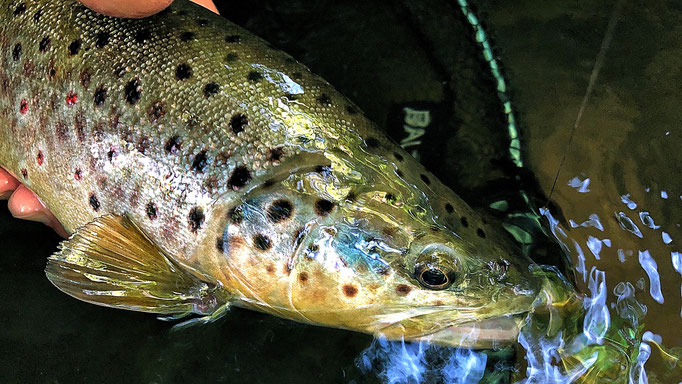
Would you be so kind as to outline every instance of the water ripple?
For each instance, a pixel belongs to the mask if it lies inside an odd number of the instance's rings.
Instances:
[[[649,284],[649,288],[650,294],[654,300],[661,304],[665,302],[661,291],[660,280],[659,273],[658,275],[657,265],[655,261],[651,256],[648,250],[643,251],[639,251],[639,262],[642,267],[648,275],[650,283]]]

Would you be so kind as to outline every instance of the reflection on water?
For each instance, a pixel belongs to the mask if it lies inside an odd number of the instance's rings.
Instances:
[[[360,369],[367,373],[378,371],[378,377],[389,384],[407,383],[479,383],[484,374],[488,357],[486,353],[463,348],[449,348],[441,347],[424,342],[401,342],[389,341],[383,338],[378,338],[362,354],[358,359],[357,363]],[[503,373],[498,372],[498,376]]]

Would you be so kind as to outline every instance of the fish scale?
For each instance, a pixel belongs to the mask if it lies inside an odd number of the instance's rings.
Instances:
[[[487,223],[415,160],[376,129],[351,102],[302,65],[241,28],[191,3],[179,0],[160,14],[144,19],[118,19],[99,15],[73,1],[0,1],[0,87],[0,164],[34,191],[72,235],[48,261],[47,276],[61,290],[80,299],[102,305],[165,314],[195,313],[210,316],[224,312],[219,309],[233,304],[300,321],[397,337],[436,337],[450,327],[449,339],[473,321],[490,321],[488,326],[515,327],[510,317],[529,311],[545,278],[515,249],[499,225]]]

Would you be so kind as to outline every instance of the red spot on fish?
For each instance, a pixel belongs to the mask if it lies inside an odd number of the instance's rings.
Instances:
[[[71,106],[77,103],[78,101],[78,95],[73,92],[69,92],[66,97],[66,101],[67,105]]]
[[[80,181],[82,178],[82,173],[81,169],[76,169],[74,175],[74,179],[78,181]]]
[[[37,162],[39,166],[43,164],[44,157],[42,151],[39,151],[37,155]]]
[[[28,103],[29,102],[25,99],[22,99],[20,103],[20,108],[19,110],[21,114],[25,114],[27,113],[29,108]]]
[[[26,179],[28,176],[28,171],[26,169],[22,169],[21,172],[24,179]]]

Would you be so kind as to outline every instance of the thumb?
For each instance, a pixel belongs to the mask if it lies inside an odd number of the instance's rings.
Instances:
[[[158,13],[169,6],[173,0],[147,0],[143,1],[137,0],[79,0],[85,5],[95,11],[110,16],[119,17],[140,18],[149,16]],[[212,0],[191,0],[194,2],[216,13],[219,13]]]

